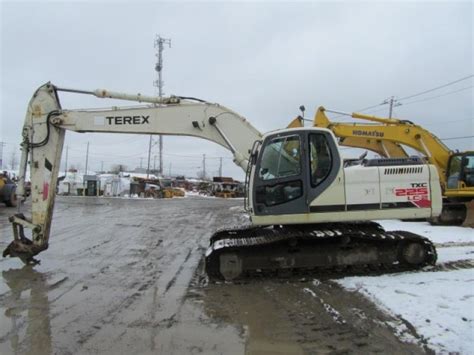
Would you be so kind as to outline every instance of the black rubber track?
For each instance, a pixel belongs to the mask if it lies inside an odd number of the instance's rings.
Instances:
[[[376,260],[364,265],[352,265],[348,264],[338,265],[321,265],[309,268],[285,268],[284,272],[309,274],[329,273],[353,274],[351,267],[355,266],[359,275],[365,266],[368,274],[392,273],[397,271],[418,269],[428,265],[435,265],[437,257],[436,250],[433,244],[429,239],[413,233],[404,231],[386,231],[378,224],[374,222],[362,222],[360,223],[331,223],[307,225],[276,226],[260,227],[237,227],[218,231],[210,238],[210,245],[206,253],[206,272],[211,279],[224,279],[220,271],[219,255],[227,252],[247,254],[262,255],[262,261],[267,252],[289,248],[293,250],[315,248],[320,251],[327,249],[329,254],[337,249],[348,248],[354,251],[361,251],[369,247],[376,247],[396,254],[396,261]],[[424,253],[424,260],[415,264],[407,263],[403,254],[404,246],[415,242],[422,246]],[[261,273],[263,268],[268,273],[278,274],[281,270],[277,268],[272,270],[266,266],[253,270],[246,270],[239,278],[251,277],[256,273]],[[293,255],[297,255],[298,251],[292,251]]]

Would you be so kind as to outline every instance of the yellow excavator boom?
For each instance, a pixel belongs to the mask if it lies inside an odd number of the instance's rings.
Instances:
[[[390,147],[404,145],[424,154],[428,162],[436,166],[438,170],[443,188],[446,188],[447,181],[446,174],[448,166],[449,158],[452,154],[451,150],[435,136],[425,129],[409,121],[394,119],[390,119],[357,113],[351,113],[350,117],[376,122],[381,124],[338,123],[329,121],[324,107],[319,107],[315,115],[313,123],[314,127],[323,127],[331,129],[336,136],[343,140],[350,138],[372,139],[380,142],[385,145],[389,142],[393,143]],[[398,157],[387,154],[383,156]],[[407,156],[406,151],[404,156]]]
[[[401,145],[396,142],[387,141],[375,138],[367,138],[361,137],[350,136],[346,137],[338,137],[340,145],[349,147],[369,150],[385,158],[406,158],[410,156]],[[290,122],[287,128],[294,128],[303,127],[303,118],[299,116]],[[327,118],[322,120],[315,126],[330,129],[331,123]]]

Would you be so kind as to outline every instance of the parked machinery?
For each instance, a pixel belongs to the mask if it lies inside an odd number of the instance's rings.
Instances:
[[[461,224],[468,227],[474,227],[474,151],[456,152],[449,149],[442,141],[429,131],[410,121],[391,118],[384,118],[357,113],[346,113],[328,110],[321,107],[316,112],[312,126],[330,129],[338,139],[340,145],[370,150],[385,158],[409,158],[409,154],[405,151],[405,146],[415,150],[420,153],[427,162],[434,165],[438,169],[443,197],[443,209],[440,216],[431,219],[432,223],[449,224]],[[326,112],[332,112],[376,123],[369,124],[333,122],[327,117]],[[303,127],[303,120],[299,117],[290,123],[289,127]]]
[[[218,176],[220,177],[213,177],[212,188],[212,193],[215,197],[226,198],[234,198],[238,197],[238,193],[239,183],[230,177],[224,177]]]
[[[0,172],[0,202],[5,204],[8,207],[17,207],[16,185],[14,181],[10,178],[9,174],[5,171]]]
[[[244,118],[224,106],[189,97],[152,97],[111,92],[106,90],[89,91],[60,88],[49,83],[42,86],[36,91],[29,104],[24,125],[18,195],[23,195],[26,166],[30,164],[32,187],[32,213],[30,219],[20,213],[11,218],[14,239],[2,255],[20,257],[25,263],[36,263],[34,256],[48,248],[55,196],[56,183],[64,139],[65,131],[179,135],[199,137],[218,143],[232,152],[235,163],[246,172],[247,195],[244,203],[253,225],[221,230],[212,235],[206,255],[206,271],[211,278],[222,278],[230,280],[254,273],[305,270],[367,266],[381,270],[395,270],[420,267],[436,263],[436,252],[434,246],[428,239],[412,233],[401,231],[386,231],[371,219],[411,219],[437,217],[441,210],[441,192],[438,173],[434,165],[406,160],[373,161],[362,166],[344,167],[335,136],[330,130],[316,127],[277,130],[263,135]],[[142,106],[93,110],[69,110],[61,108],[58,95],[62,91],[147,103]],[[31,240],[23,232],[24,227],[31,230]]]

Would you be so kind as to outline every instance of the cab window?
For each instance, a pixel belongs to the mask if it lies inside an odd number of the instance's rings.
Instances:
[[[327,178],[331,170],[332,164],[332,158],[330,148],[326,136],[321,134],[311,134],[309,137],[310,166],[311,182],[312,186],[314,187],[318,185]]]
[[[464,157],[463,166],[463,172],[462,170],[464,181],[467,187],[474,187],[474,155],[467,155]]]
[[[299,136],[288,136],[286,137],[279,137],[272,140],[264,149],[260,164],[259,175],[260,179],[265,180],[269,180],[294,176],[301,174],[301,145]]]
[[[461,164],[462,156],[460,155],[458,156],[453,156],[450,161],[448,175],[447,184],[447,188],[450,189],[454,189],[458,188],[458,182],[460,178],[461,172]]]

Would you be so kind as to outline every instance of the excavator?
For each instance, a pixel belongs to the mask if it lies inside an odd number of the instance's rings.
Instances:
[[[440,139],[424,128],[410,121],[391,118],[385,118],[357,113],[349,113],[327,110],[323,107],[319,107],[313,121],[313,126],[330,129],[339,139],[339,145],[370,150],[383,157],[392,158],[410,158],[403,146],[410,147],[423,155],[424,159],[437,168],[440,180],[443,197],[443,209],[439,217],[431,218],[430,222],[434,224],[461,225],[468,227],[474,227],[474,151],[456,152],[451,151]],[[325,113],[330,112],[377,123],[369,124],[332,122]],[[289,126],[294,128],[303,126],[303,119],[299,116],[292,121]]]
[[[34,257],[48,248],[55,200],[55,190],[66,131],[146,134],[181,135],[203,138],[223,146],[232,153],[234,162],[246,172],[247,195],[244,204],[252,224],[219,230],[212,235],[205,256],[205,270],[211,280],[234,280],[253,275],[310,272],[321,270],[346,270],[351,268],[394,272],[398,270],[417,269],[436,263],[436,248],[427,238],[405,231],[386,231],[373,219],[412,219],[436,217],[441,213],[442,201],[438,172],[433,164],[407,159],[382,159],[369,160],[363,165],[345,168],[334,134],[328,129],[312,127],[281,129],[262,134],[243,117],[222,105],[191,97],[176,96],[158,97],[121,93],[101,89],[92,91],[63,88],[47,83],[37,89],[29,103],[22,133],[20,175],[17,194],[23,196],[25,176],[29,164],[32,204],[30,217],[19,212],[10,218],[13,230],[13,240],[3,252],[3,256],[18,257],[25,263],[34,264],[40,262]],[[63,109],[58,96],[62,92],[89,95],[97,97],[139,102],[141,105],[94,109]],[[25,229],[31,230],[31,236],[25,236]]]
[[[16,185],[9,175],[6,171],[0,171],[0,203],[4,203],[8,207],[16,207],[18,203],[16,197]]]

